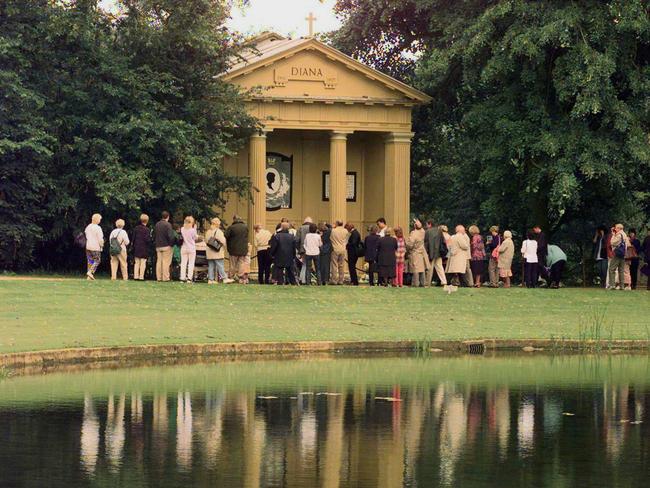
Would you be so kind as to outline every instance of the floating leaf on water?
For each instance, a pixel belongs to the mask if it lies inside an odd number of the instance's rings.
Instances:
[[[562,415],[565,416],[575,416],[575,413],[566,412],[562,412]]]

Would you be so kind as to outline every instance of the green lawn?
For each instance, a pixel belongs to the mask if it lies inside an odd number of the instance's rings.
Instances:
[[[595,315],[606,313],[602,338],[646,339],[650,339],[650,293],[645,291],[627,292],[608,292],[598,289],[529,290],[515,288],[508,290],[462,289],[449,297],[440,289],[399,289],[336,287],[209,286],[202,284],[189,285],[178,283],[87,281],[79,279],[42,280],[25,278],[21,280],[0,280],[0,353],[57,348],[147,344],[195,343],[243,341],[450,339],[497,338],[576,338],[593,324]]]

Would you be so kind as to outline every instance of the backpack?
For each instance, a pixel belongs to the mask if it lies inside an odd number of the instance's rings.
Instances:
[[[86,248],[87,240],[84,230],[75,236],[74,240],[74,244],[78,247],[84,249]]]
[[[619,258],[625,258],[626,252],[626,247],[625,238],[622,238],[620,243],[618,244],[614,250],[614,255]]]
[[[118,237],[121,233],[119,231],[115,236],[110,239],[109,250],[110,255],[112,256],[116,256],[120,255],[122,251],[122,247]]]

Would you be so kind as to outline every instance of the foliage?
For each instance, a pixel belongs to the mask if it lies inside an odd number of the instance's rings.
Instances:
[[[498,1],[384,0],[373,2],[339,0],[338,9],[345,21],[342,30],[332,37],[339,47],[389,73],[401,75],[435,97],[432,105],[421,109],[415,120],[416,137],[413,161],[414,210],[452,223],[477,221],[484,226],[497,222],[520,231],[538,222],[557,238],[589,237],[594,224],[619,220],[638,225],[646,223],[650,204],[650,144],[650,6],[641,0],[581,1],[577,2],[513,0]]]
[[[237,53],[239,41],[222,26],[228,15],[227,3],[217,0],[162,1],[130,0],[123,2],[121,16],[115,17],[99,9],[95,0],[64,2],[10,0],[1,7],[0,52],[3,61],[0,82],[6,103],[1,113],[2,137],[0,144],[2,163],[0,186],[1,237],[0,266],[7,268],[25,267],[35,255],[39,265],[61,266],[69,252],[73,232],[85,226],[94,211],[103,214],[108,227],[117,216],[132,219],[144,211],[156,215],[164,208],[208,218],[223,201],[224,191],[247,192],[247,180],[226,175],[221,160],[236,150],[255,123],[246,113],[240,93],[215,77],[226,69],[228,60]]]

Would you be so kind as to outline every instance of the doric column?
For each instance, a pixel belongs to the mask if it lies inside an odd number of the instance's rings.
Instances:
[[[338,131],[334,131],[330,133],[330,169],[329,190],[330,212],[330,222],[332,223],[337,220],[346,221],[346,184],[347,162],[347,137],[350,132]]]
[[[385,138],[385,201],[384,215],[389,226],[400,226],[407,234],[409,229],[410,201],[410,152],[413,133],[388,133]]]
[[[249,158],[249,175],[251,183],[251,190],[252,198],[249,204],[248,220],[249,230],[249,236],[252,243],[254,233],[253,226],[258,223],[265,227],[266,213],[266,188],[265,179],[266,167],[267,139],[266,135],[268,131],[262,130],[254,134],[250,137]]]

